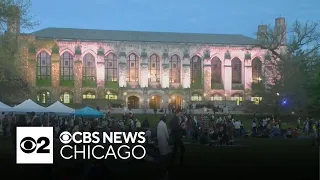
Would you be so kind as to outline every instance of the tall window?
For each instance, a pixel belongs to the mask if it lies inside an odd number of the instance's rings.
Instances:
[[[149,61],[149,82],[160,82],[160,59],[158,55],[154,54],[150,56]]]
[[[192,94],[191,99],[191,101],[202,101],[202,96],[198,94]]]
[[[259,58],[254,58],[252,61],[252,81],[255,83],[259,83],[261,81],[262,75],[262,63]]]
[[[118,69],[117,56],[113,53],[109,53],[105,58],[105,81],[118,81]]]
[[[96,70],[95,59],[93,55],[89,53],[85,55],[83,59],[83,72],[82,70],[83,75],[81,76],[83,76],[83,80],[97,81],[96,80]]]
[[[173,55],[170,60],[169,65],[170,70],[169,75],[169,82],[174,83],[180,83],[181,66],[181,64],[180,57],[177,55]]]
[[[221,62],[219,58],[215,57],[212,59],[211,66],[211,81],[215,83],[220,83],[222,82],[221,69]]]
[[[193,56],[191,60],[191,82],[193,83],[197,82],[201,82],[201,58],[198,56]]]
[[[139,82],[139,60],[137,55],[132,53],[132,54],[129,55],[127,61],[127,65],[129,66],[128,68],[127,81],[130,82]]]
[[[241,69],[242,64],[240,60],[241,59],[235,58],[234,58],[231,63],[232,63],[232,83],[239,84],[241,84],[242,80],[241,81],[242,77],[242,73],[241,71],[242,67]]]
[[[43,80],[50,80],[51,78],[51,58],[49,54],[47,52],[43,51],[39,53],[37,57],[37,78]]]
[[[51,97],[51,95],[49,91],[39,91],[37,94],[37,102],[42,104],[46,104],[50,103]]]
[[[65,52],[65,54],[64,52],[60,58],[60,78],[63,80],[73,80],[73,58],[71,54],[67,52]]]
[[[73,102],[73,96],[71,92],[66,92],[68,91],[64,92],[60,95],[60,101],[65,104],[69,104]]]

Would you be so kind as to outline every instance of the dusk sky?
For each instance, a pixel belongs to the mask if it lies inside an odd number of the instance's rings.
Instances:
[[[280,16],[285,17],[288,25],[292,24],[296,19],[303,21],[309,20],[316,21],[320,21],[320,0],[309,0],[305,1],[299,0],[270,0],[266,1],[248,0],[227,0],[223,1],[209,0],[199,0],[195,1],[187,0],[32,0],[33,5],[31,11],[35,19],[41,24],[30,31],[24,30],[24,32],[30,32],[49,27],[83,28],[88,29],[122,30],[143,31],[174,32],[208,33],[219,34],[241,34],[252,37],[257,30],[257,26],[262,23],[269,25],[274,25],[274,19]]]

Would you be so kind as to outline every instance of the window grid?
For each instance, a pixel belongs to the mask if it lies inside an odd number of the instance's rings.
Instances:
[[[37,78],[41,80],[51,80],[51,58],[50,56],[47,52],[43,51],[39,53],[37,57]]]
[[[202,101],[202,96],[201,96],[198,94],[193,94],[191,97],[191,101]]]
[[[93,55],[91,54],[86,54],[83,59],[83,72],[82,70],[83,75],[81,76],[83,76],[83,80],[96,81],[96,70],[95,59]]]
[[[222,82],[221,69],[221,60],[218,58],[214,58],[212,61],[211,72],[212,70],[211,75],[211,81],[215,83],[220,83]]]
[[[191,83],[195,83],[199,81],[201,81],[201,60],[199,56],[193,56],[191,60]]]
[[[177,55],[173,55],[170,60],[169,65],[170,69],[169,76],[169,82],[174,83],[180,83],[181,66],[181,61],[179,56]]]
[[[117,56],[113,53],[109,53],[105,58],[105,81],[111,82],[114,81],[118,81],[118,69]]]
[[[60,58],[60,76],[61,80],[73,80],[73,58],[71,54],[67,52],[65,52],[65,54],[64,52]]]
[[[241,69],[242,64],[240,60],[237,58],[236,58],[232,60],[232,83],[239,84],[243,83],[242,82],[242,73],[241,71],[242,67]]]
[[[139,82],[139,60],[137,55],[135,54],[130,54],[128,58],[127,59],[127,65],[129,66],[128,69],[127,78],[127,82]]]
[[[154,54],[150,56],[149,61],[149,82],[160,82],[160,59],[158,55]]]
[[[95,93],[91,92],[87,92],[83,94],[83,99],[96,99],[96,97]]]

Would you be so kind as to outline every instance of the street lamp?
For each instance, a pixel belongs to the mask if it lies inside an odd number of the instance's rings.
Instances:
[[[224,96],[225,104],[225,108],[226,106],[226,100],[227,94],[225,92]]]
[[[278,96],[281,94],[277,93],[275,94]]]

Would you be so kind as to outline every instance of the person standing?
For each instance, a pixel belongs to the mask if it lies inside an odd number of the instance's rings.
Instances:
[[[160,121],[157,126],[157,136],[158,144],[160,155],[166,155],[170,152],[169,143],[168,145],[169,135],[166,122],[166,119],[163,115],[160,119]]]
[[[170,124],[171,124],[171,134],[173,148],[172,153],[172,157],[170,165],[172,165],[177,154],[178,150],[179,147],[181,152],[180,157],[180,165],[183,165],[184,163],[184,159],[185,147],[183,142],[182,139],[183,130],[181,126],[180,125],[180,119],[181,113],[180,109],[178,109],[175,111],[175,115],[172,119]]]

